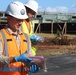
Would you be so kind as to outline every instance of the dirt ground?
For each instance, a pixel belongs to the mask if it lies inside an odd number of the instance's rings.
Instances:
[[[72,60],[73,58],[76,64],[76,62],[74,58],[75,58],[76,54],[75,55],[76,51],[76,35],[65,35],[61,37],[57,37],[56,35],[50,34],[44,34],[40,33],[42,34],[37,34],[43,37],[44,38],[44,42],[40,42],[36,45],[34,45],[37,49],[37,55],[40,56],[44,56],[47,61],[46,62],[47,72],[45,73],[46,72],[42,73],[30,74],[31,75],[76,75],[75,66],[73,60]],[[71,59],[70,53],[71,55],[75,54]],[[58,64],[62,66],[60,68],[59,70]],[[71,64],[64,64],[68,62]],[[70,58],[70,61],[67,60]],[[68,55],[68,59],[67,57]],[[74,66],[72,66],[73,64]]]
[[[33,45],[37,48],[37,55],[41,55],[46,56],[55,55],[68,54],[76,53],[76,35],[69,35],[71,34],[67,35],[64,35],[60,37],[56,37],[58,36],[54,34],[49,34],[43,33],[45,34],[41,33],[40,34],[36,34],[42,36],[44,38],[44,42],[38,42],[38,44],[37,45]]]

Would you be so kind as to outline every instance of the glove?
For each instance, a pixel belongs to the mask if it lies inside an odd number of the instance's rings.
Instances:
[[[35,35],[31,35],[33,36],[30,36],[31,41],[32,40],[36,40],[36,39]]]
[[[41,37],[36,35],[33,35],[29,37],[31,38],[29,39],[36,40],[38,41]]]
[[[32,44],[37,44],[38,42],[37,38],[35,37],[37,36],[32,35],[34,36],[30,36],[30,37]]]
[[[44,40],[45,39],[40,36],[36,35],[34,35],[30,36],[30,37],[32,44],[37,44],[39,42],[43,42]]]
[[[22,62],[26,64],[29,64],[33,59],[26,56],[25,52],[24,54],[22,54],[19,56],[15,56],[14,58],[16,62]]]
[[[45,41],[44,40],[44,38],[40,36],[36,35],[34,35],[30,36],[31,41],[32,40],[35,40],[41,42]]]
[[[30,67],[30,72],[32,73],[36,73],[40,71],[40,67],[39,67],[34,63],[32,63]]]

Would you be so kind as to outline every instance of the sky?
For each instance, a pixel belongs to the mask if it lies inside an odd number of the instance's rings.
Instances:
[[[48,12],[55,12],[66,13],[70,12],[68,13],[76,13],[76,0],[35,0],[38,2],[39,6],[39,7],[38,11],[41,12],[45,12],[43,11]],[[0,0],[0,11],[5,11],[9,3],[13,1],[17,1],[15,0]],[[21,2],[24,3],[25,3],[29,0],[16,0]]]

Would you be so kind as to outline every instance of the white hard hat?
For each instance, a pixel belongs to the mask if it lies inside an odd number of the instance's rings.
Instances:
[[[30,0],[23,5],[29,8],[36,12],[37,12],[38,8],[38,3],[34,0]]]
[[[15,2],[11,2],[8,6],[5,12],[7,15],[10,15],[16,18],[21,19],[25,19],[29,17],[27,16],[25,7],[22,3],[18,1],[13,1]]]

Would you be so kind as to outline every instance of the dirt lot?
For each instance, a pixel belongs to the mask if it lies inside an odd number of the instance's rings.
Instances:
[[[37,55],[49,56],[50,55],[55,55],[68,54],[76,53],[76,35],[64,35],[61,37],[57,37],[57,35],[53,34],[46,34],[40,33],[42,34],[36,34],[42,36],[44,38],[44,42],[40,42],[36,45],[34,45],[37,49]]]
[[[37,55],[42,56],[43,55],[47,61],[46,60],[46,64],[47,70],[48,72],[32,74],[30,75],[76,75],[76,67],[75,69],[76,65],[75,62],[76,64],[76,57],[75,59],[76,54],[74,56],[74,53],[76,53],[76,39],[76,35],[65,35],[62,37],[57,37],[56,35],[50,34],[44,34],[40,33],[42,34],[37,34],[39,35],[43,37],[44,37],[44,42],[41,43],[40,41],[37,45],[33,45],[37,48]],[[73,54],[73,58],[72,56]]]

